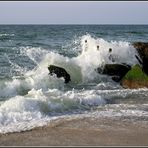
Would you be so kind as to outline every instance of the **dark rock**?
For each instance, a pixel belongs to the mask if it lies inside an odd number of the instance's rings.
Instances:
[[[119,82],[122,78],[119,76],[112,76],[112,80],[116,81],[114,82]]]
[[[65,83],[69,83],[67,82],[71,81],[70,75],[69,75],[65,69],[54,65],[49,65],[48,69],[50,73],[49,72],[50,75],[57,74],[55,75],[59,78],[63,77],[65,79]]]
[[[117,82],[119,82],[131,68],[131,66],[124,64],[107,64],[102,68],[104,69],[99,68],[97,69],[98,73],[105,74],[111,76],[113,76],[112,79]]]
[[[133,46],[137,51],[141,59],[140,59],[137,57],[136,57],[142,66],[142,70],[148,75],[148,43],[142,42],[136,42],[132,44]]]

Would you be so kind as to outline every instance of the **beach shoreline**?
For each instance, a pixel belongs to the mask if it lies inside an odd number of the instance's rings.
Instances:
[[[143,146],[148,145],[148,90],[147,86],[148,78],[148,33],[148,25],[124,25],[120,24],[108,25],[90,24],[74,25],[70,24],[48,25],[37,25],[33,24],[23,25],[5,25],[0,26],[0,120],[0,146],[138,146]]]
[[[29,131],[19,132],[21,133],[16,133],[0,134],[0,146],[148,146],[148,125],[144,124],[141,124],[141,122],[137,122],[135,125],[131,120],[128,121],[110,118],[100,118],[96,119],[92,118],[81,118],[77,119],[65,120],[51,122],[46,126],[36,128]]]

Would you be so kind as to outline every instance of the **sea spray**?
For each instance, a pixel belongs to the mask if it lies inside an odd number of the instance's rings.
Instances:
[[[46,74],[47,76],[48,70],[47,68],[50,64],[64,68],[70,75],[71,77],[72,83],[86,83],[98,80],[97,82],[101,82],[101,76],[97,73],[95,69],[99,67],[103,67],[106,64],[111,64],[116,63],[121,64],[123,63],[131,66],[138,63],[138,62],[135,56],[137,53],[135,49],[129,44],[131,43],[126,42],[118,41],[120,42],[114,41],[110,41],[110,42],[103,40],[105,39],[99,38],[95,39],[89,35],[85,35],[80,38],[79,43],[80,41],[80,46],[78,46],[77,41],[76,44],[78,52],[82,51],[78,55],[78,56],[70,58],[53,52],[49,52],[46,50],[39,48],[21,48],[21,53],[29,57],[37,66],[36,68],[24,74],[25,75],[33,75],[37,76],[37,74],[40,74],[40,78],[41,77],[43,76],[39,73]],[[110,54],[109,52],[109,48],[112,48],[112,53],[111,53],[114,58],[114,61],[110,60],[109,58]],[[99,46],[99,50],[97,50],[97,46]],[[84,42],[87,40],[87,43]],[[76,50],[76,47],[73,48]]]
[[[41,126],[47,124],[51,119],[60,118],[60,116],[77,113],[83,114],[86,110],[88,112],[93,109],[97,109],[97,107],[101,106],[105,107],[108,102],[114,102],[113,99],[126,98],[134,94],[139,94],[145,97],[147,90],[125,90],[120,86],[116,83],[112,82],[110,77],[101,75],[97,73],[95,69],[109,63],[124,63],[132,66],[138,62],[135,56],[137,54],[135,49],[131,46],[129,42],[117,41],[107,41],[101,38],[94,38],[89,35],[81,36],[73,46],[74,50],[78,52],[77,56],[70,57],[59,54],[57,51],[49,51],[39,47],[20,47],[20,54],[27,57],[31,61],[34,63],[35,67],[27,71],[21,67],[13,66],[14,69],[19,70],[24,72],[23,75],[17,77],[14,76],[9,80],[2,81],[0,87],[1,88],[0,93],[1,100],[0,105],[0,132],[3,133],[18,131],[25,131],[37,126]],[[69,84],[65,84],[63,78],[57,78],[56,75],[51,76],[49,75],[48,66],[51,64],[62,67],[70,74],[72,80]],[[109,48],[112,48],[112,53],[115,58],[114,62],[109,59]],[[12,62],[9,58],[11,65],[13,65],[13,60]],[[110,114],[108,110],[109,115],[115,112],[113,110]],[[104,112],[100,112],[102,117]],[[85,40],[87,40],[87,46],[86,44]],[[123,116],[122,112],[120,115]],[[99,49],[96,47],[99,46]]]
[[[64,79],[60,77],[60,79],[55,76],[49,76],[48,66],[51,64],[62,67],[70,74],[73,86],[80,84],[99,83],[103,81],[110,81],[109,77],[98,74],[95,70],[96,68],[101,67],[105,64],[110,63],[114,63],[108,59],[109,52],[108,54],[108,49],[111,48],[114,55],[116,55],[115,63],[124,63],[129,65],[133,65],[139,62],[135,57],[136,53],[137,54],[135,49],[127,42],[118,42],[114,41],[108,42],[101,38],[96,38],[98,39],[93,38],[89,35],[83,35],[80,39],[81,46],[77,46],[79,51],[81,47],[81,53],[76,57],[69,58],[54,52],[49,52],[46,50],[39,48],[21,48],[21,54],[28,56],[28,58],[36,63],[36,67],[34,69],[24,72],[23,76],[17,77],[13,77],[13,79],[2,83],[0,94],[1,97],[9,97],[14,96],[17,94],[24,94],[21,92],[25,92],[24,95],[28,91],[32,89],[42,89],[46,91],[49,89],[57,88],[58,89],[64,90]],[[13,67],[22,72],[24,68],[17,67]],[[9,62],[13,65],[13,64],[9,58]],[[85,40],[87,40],[87,44],[86,46]],[[97,50],[97,46],[99,46],[99,50]]]

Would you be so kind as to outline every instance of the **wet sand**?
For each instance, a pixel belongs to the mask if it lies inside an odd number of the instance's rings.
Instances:
[[[0,137],[0,146],[148,146],[148,124],[144,124],[140,122],[135,123],[131,120],[127,121],[118,119],[104,118],[99,119],[87,118],[81,118],[77,119],[54,121],[49,124],[49,125],[42,127],[36,128],[30,131],[27,131],[19,133],[1,134]]]

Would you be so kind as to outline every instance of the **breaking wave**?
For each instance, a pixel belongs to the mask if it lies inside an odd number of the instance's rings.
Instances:
[[[13,76],[11,80],[0,80],[0,132],[3,133],[18,131],[27,130],[36,126],[41,126],[47,124],[51,119],[55,119],[60,115],[70,114],[70,113],[86,111],[99,106],[103,106],[107,103],[110,98],[117,96],[120,98],[122,97],[126,97],[130,95],[130,89],[125,93],[124,89],[119,85],[111,80],[110,77],[104,75],[98,74],[95,69],[101,67],[105,64],[110,63],[124,63],[132,66],[138,62],[134,55],[138,55],[137,54],[135,49],[128,42],[118,41],[120,42],[114,41],[108,42],[101,38],[94,38],[89,35],[85,35],[80,38],[79,43],[72,48],[77,52],[77,56],[71,57],[67,57],[56,52],[52,52],[41,48],[25,47],[20,47],[20,54],[26,56],[36,65],[34,69],[26,71],[19,67],[24,73],[23,75],[19,76]],[[49,75],[48,66],[51,64],[62,67],[69,73],[71,77],[71,81],[69,84],[65,84],[63,78],[57,78],[55,75],[51,76]],[[131,92],[137,92],[145,95],[145,90],[139,89]],[[115,60],[109,59],[110,55],[109,51],[110,47],[112,50],[112,55]],[[18,68],[16,65],[15,68]]]

